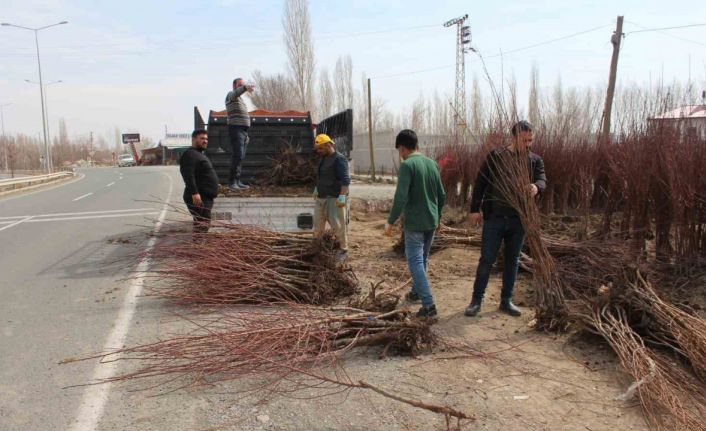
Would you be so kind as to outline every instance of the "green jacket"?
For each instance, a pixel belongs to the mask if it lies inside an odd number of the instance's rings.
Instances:
[[[397,186],[393,204],[387,223],[393,224],[404,211],[405,216],[404,229],[414,231],[424,231],[435,230],[439,224],[443,207],[445,203],[446,195],[442,184],[438,165],[435,161],[419,153],[414,153],[400,164]]]

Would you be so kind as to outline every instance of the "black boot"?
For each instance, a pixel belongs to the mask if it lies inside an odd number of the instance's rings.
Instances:
[[[521,316],[522,313],[520,309],[512,303],[511,299],[506,299],[508,300],[502,300],[499,307],[499,310],[505,313],[515,317]]]
[[[466,316],[473,317],[477,315],[481,309],[481,303],[479,302],[471,302],[467,308],[465,310],[464,315]]]
[[[422,319],[432,318],[436,318],[437,314],[437,311],[435,305],[431,305],[431,306],[427,308],[422,306],[416,314],[416,317]]]
[[[405,298],[407,301],[413,303],[422,301],[421,300],[421,299],[417,293],[412,290],[410,290],[405,296]]]

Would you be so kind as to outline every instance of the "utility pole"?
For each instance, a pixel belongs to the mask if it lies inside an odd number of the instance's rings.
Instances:
[[[48,111],[48,94],[47,87],[57,84],[63,83],[62,79],[45,84],[44,85],[43,98],[44,96],[44,114],[45,128],[48,140],[47,153],[48,166],[50,171],[53,171],[52,139],[50,131],[50,119]],[[39,85],[39,83],[28,79],[24,79],[27,83]]]
[[[93,166],[93,153],[94,155],[93,148],[93,133],[91,130],[90,134],[89,143],[89,154],[90,166]]]
[[[454,102],[454,118],[456,126],[456,134],[461,129],[465,128],[466,124],[466,104],[465,81],[465,54],[472,49],[468,46],[471,42],[471,35],[470,26],[464,25],[468,17],[468,13],[466,15],[450,20],[444,23],[444,27],[450,27],[455,25],[457,34],[456,43],[456,68]]]
[[[35,36],[35,41],[39,76],[40,94],[42,113],[42,123],[44,135],[45,157],[45,162],[47,173],[52,173],[50,151],[47,130],[47,122],[45,112],[45,104],[44,89],[38,40],[38,32],[45,29],[60,25],[67,24],[69,21],[63,21],[58,23],[37,28],[31,28],[3,22],[0,25],[5,26],[18,28],[33,31]]]
[[[603,116],[602,134],[601,139],[602,144],[606,144],[609,142],[611,123],[612,107],[615,90],[617,74],[617,69],[620,47],[623,34],[622,30],[623,24],[623,16],[618,16],[615,31],[611,37],[611,42],[613,46],[613,51],[610,68],[610,72]]]
[[[374,182],[376,179],[376,174],[374,154],[373,136],[372,109],[371,84],[371,79],[369,78],[367,79],[368,111],[369,135],[370,164],[370,167],[372,179]]]

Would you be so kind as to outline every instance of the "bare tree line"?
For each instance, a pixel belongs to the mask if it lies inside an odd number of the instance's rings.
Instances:
[[[70,138],[65,121],[62,117],[59,121],[59,131],[57,136],[52,137],[50,145],[53,165],[57,168],[78,163],[89,158],[89,152],[93,151],[93,160],[98,163],[112,164],[112,152],[119,154],[126,150],[120,142],[120,130],[115,128],[115,140],[112,146],[101,134],[94,134],[92,142],[90,135],[86,134]],[[8,171],[25,170],[42,170],[45,151],[43,138],[24,134],[16,134],[0,138],[0,170],[4,170],[6,157]]]

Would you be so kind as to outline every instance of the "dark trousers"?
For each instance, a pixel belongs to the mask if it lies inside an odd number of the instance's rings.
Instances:
[[[473,291],[472,303],[482,303],[492,267],[496,260],[501,244],[505,243],[503,278],[501,300],[510,300],[512,296],[519,266],[519,256],[523,245],[525,233],[519,217],[513,217],[495,216],[491,215],[489,219],[484,221],[482,234],[481,255],[477,268]]]
[[[190,196],[184,196],[184,200],[190,213],[193,218],[193,233],[207,233],[210,227],[211,219],[211,211],[214,204],[214,199],[202,197],[202,206],[195,206]]]
[[[229,125],[228,127],[232,152],[229,180],[229,184],[240,180],[242,168],[242,162],[245,157],[246,149],[246,142],[248,135],[248,127],[246,126]]]

